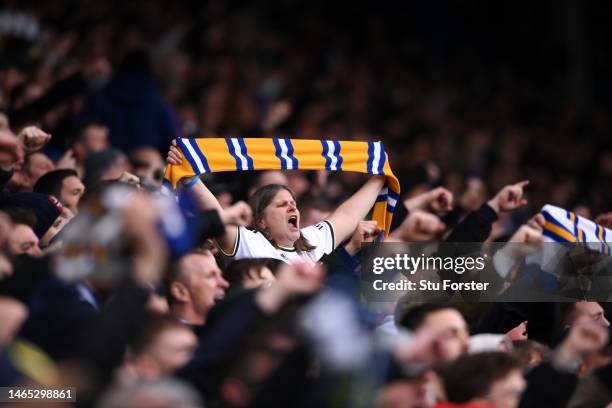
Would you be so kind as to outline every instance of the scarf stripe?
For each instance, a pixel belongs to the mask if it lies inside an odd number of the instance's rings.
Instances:
[[[215,138],[183,139],[179,138],[176,143],[185,159],[179,166],[167,165],[162,191],[167,194],[175,192],[177,183],[182,179],[211,172],[258,170],[313,170],[348,171],[387,176],[387,181],[378,196],[372,212],[372,217],[388,235],[393,213],[400,193],[399,183],[391,169],[382,142],[366,142],[277,138]]]
[[[247,148],[242,138],[230,138],[226,140],[230,153],[234,158],[236,162],[236,170],[254,170],[253,160],[248,154]]]
[[[273,142],[276,149],[276,155],[281,162],[281,169],[285,170],[289,169],[289,170],[298,168],[298,163],[297,159],[293,155],[294,151],[293,146],[290,139],[284,139],[274,138]]]
[[[335,141],[328,141],[322,140],[321,143],[323,148],[322,155],[326,159],[325,169],[329,171],[337,171],[342,170],[342,158],[340,155],[341,147],[339,142]]]

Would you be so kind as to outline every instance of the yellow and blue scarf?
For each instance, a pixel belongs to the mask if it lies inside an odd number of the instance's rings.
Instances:
[[[543,207],[541,212],[545,218],[545,222],[543,234],[546,242],[557,242],[566,244],[581,243],[592,249],[608,255],[612,254],[609,245],[612,241],[612,231],[588,219],[577,215],[570,211],[548,204]]]
[[[381,142],[289,139],[285,138],[202,138],[194,139],[178,138],[177,142],[184,159],[181,165],[168,165],[165,171],[163,189],[166,193],[174,193],[178,182],[182,179],[213,172],[263,170],[312,170],[347,171],[386,176],[387,181],[378,196],[371,216],[385,232],[385,236],[389,233],[392,217],[400,192],[399,182],[390,168],[388,157]]]

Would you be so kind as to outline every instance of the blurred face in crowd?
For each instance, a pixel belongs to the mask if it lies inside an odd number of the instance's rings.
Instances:
[[[190,305],[191,309],[197,320],[189,323],[203,324],[207,314],[217,300],[221,299],[225,295],[225,291],[229,286],[228,282],[222,277],[222,273],[216,262],[215,258],[209,250],[202,253],[186,255],[180,262],[181,273],[180,274],[180,282],[173,282],[173,286],[171,289],[175,298]]]
[[[259,228],[266,233],[277,244],[292,247],[295,242],[300,236],[300,214],[295,200],[293,196],[288,190],[280,189],[276,194],[270,203],[265,209],[259,223]]]
[[[526,382],[521,371],[518,368],[509,372],[508,375],[494,382],[491,386],[487,400],[494,403],[497,408],[518,408],[522,394],[526,387]]]
[[[55,166],[51,160],[43,153],[38,152],[32,154],[28,156],[26,164],[24,168],[25,171],[31,179],[31,183],[33,184],[43,175],[50,171],[54,170]]]
[[[289,186],[289,181],[287,177],[283,172],[276,170],[270,170],[268,171],[264,171],[260,173],[258,178],[255,183],[249,190],[249,196],[252,196],[255,191],[259,188],[266,185],[272,184],[276,184],[285,186]]]
[[[417,331],[427,328],[433,328],[441,331],[440,346],[440,358],[445,362],[449,362],[454,360],[466,352],[469,345],[469,331],[466,323],[463,317],[457,310],[448,308],[429,313],[422,324]]]
[[[131,170],[127,159],[124,154],[120,154],[115,160],[112,164],[104,173],[101,180],[114,180],[119,179],[122,174]]]
[[[80,199],[83,195],[85,191],[85,186],[78,177],[74,176],[67,176],[62,182],[62,187],[60,195],[60,200],[62,204],[66,207],[74,214],[78,214],[78,204]]]
[[[610,322],[606,318],[603,309],[600,304],[596,302],[580,301],[575,304],[576,311],[582,314],[585,314],[591,317],[594,321],[603,326],[606,327],[610,326]]]
[[[187,326],[174,325],[165,328],[157,334],[151,345],[139,356],[137,356],[136,363],[139,367],[140,375],[149,379],[156,379],[173,373],[182,367],[190,360],[197,345],[197,338],[191,329]]]
[[[243,287],[247,289],[251,289],[259,287],[265,284],[277,281],[271,270],[267,267],[263,266],[258,271],[256,268],[252,268],[245,276],[242,282]]]
[[[8,241],[9,250],[14,254],[27,254],[33,256],[38,256],[42,253],[39,247],[39,240],[31,227],[24,224],[16,224],[13,228]]]
[[[270,184],[277,184],[287,186],[288,182],[287,176],[283,172],[275,170],[271,170],[269,171],[265,171],[260,177],[259,182],[259,186],[262,186]]]
[[[108,130],[105,126],[95,125],[89,125],[84,131],[83,138],[82,138],[84,150],[85,155],[91,152],[95,152],[104,150],[109,147],[108,140]]]
[[[164,163],[162,158],[158,151],[149,147],[144,147],[135,151],[131,156],[131,161],[133,165],[133,173],[140,178],[147,181],[155,186],[160,187],[163,176]]]
[[[330,216],[332,212],[312,207],[312,208],[308,209],[304,217],[301,221],[302,226],[305,227],[316,224],[324,220]]]

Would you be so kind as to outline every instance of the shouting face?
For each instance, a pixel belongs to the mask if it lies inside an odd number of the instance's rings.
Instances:
[[[284,189],[280,189],[265,209],[259,223],[259,228],[263,231],[278,245],[292,247],[295,242],[300,236],[300,214],[297,208],[295,200],[290,192]]]

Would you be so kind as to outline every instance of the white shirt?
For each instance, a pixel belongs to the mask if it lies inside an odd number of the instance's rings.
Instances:
[[[225,255],[233,258],[236,260],[247,258],[274,258],[289,263],[293,263],[303,261],[314,263],[323,257],[323,255],[331,253],[335,248],[335,240],[333,226],[329,221],[325,220],[317,224],[301,229],[302,234],[309,244],[317,248],[310,251],[302,251],[299,253],[293,248],[286,248],[273,245],[265,236],[262,232],[239,226],[236,240],[233,251],[229,254],[222,251]]]

